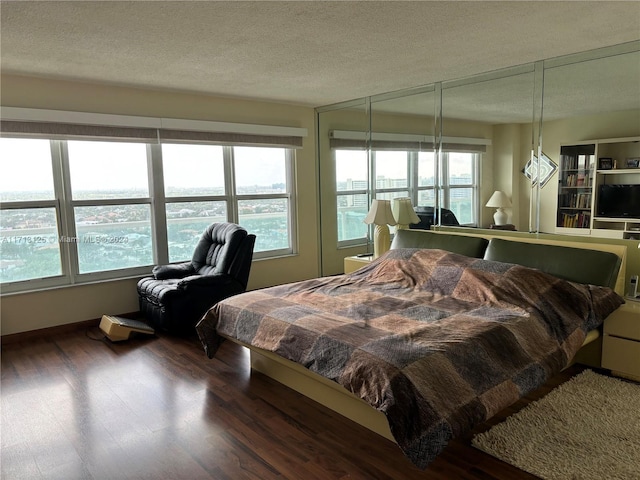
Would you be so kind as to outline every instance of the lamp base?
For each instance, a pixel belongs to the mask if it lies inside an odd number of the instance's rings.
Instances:
[[[498,208],[494,214],[493,219],[494,217],[494,224],[497,225],[505,225],[507,222],[508,216],[506,212],[501,208]]]
[[[373,259],[377,258],[384,253],[389,250],[391,241],[390,238],[390,231],[387,225],[376,225],[374,231],[374,250]]]

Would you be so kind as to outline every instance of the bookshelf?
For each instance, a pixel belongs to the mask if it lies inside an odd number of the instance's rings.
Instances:
[[[560,152],[556,230],[559,233],[588,235],[607,238],[630,239],[640,239],[640,218],[610,218],[597,216],[598,208],[598,193],[602,184],[640,184],[640,168],[629,168],[628,159],[640,158],[640,136],[594,140],[560,146]]]
[[[585,229],[586,234],[591,227],[594,174],[596,166],[596,143],[591,143],[575,145],[566,145],[561,147],[560,154],[557,218],[557,227],[567,229]]]

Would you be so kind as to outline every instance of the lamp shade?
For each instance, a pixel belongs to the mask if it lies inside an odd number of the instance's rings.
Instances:
[[[512,206],[511,202],[505,193],[501,191],[495,191],[487,203],[485,207],[502,208],[507,208]]]
[[[399,228],[407,228],[409,224],[419,223],[420,219],[415,212],[412,205],[410,197],[399,197],[393,199],[392,211]]]
[[[396,225],[396,221],[392,212],[390,202],[389,200],[382,200],[374,199],[367,215],[364,220],[364,223],[368,224],[383,225]]]

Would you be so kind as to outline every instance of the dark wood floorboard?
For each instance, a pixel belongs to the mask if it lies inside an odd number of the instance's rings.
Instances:
[[[197,340],[164,336],[141,336],[117,344],[104,339],[96,327],[92,327],[3,345],[1,363],[1,479],[217,479],[301,479],[308,480],[343,479],[524,480],[536,478],[471,447],[471,434],[455,441],[423,472],[414,467],[394,444],[249,368],[248,351],[230,342],[225,342],[214,360],[207,359]],[[582,370],[573,366],[536,392],[477,429],[481,432]]]

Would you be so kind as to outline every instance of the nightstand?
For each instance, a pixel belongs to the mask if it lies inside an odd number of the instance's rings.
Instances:
[[[344,257],[344,273],[350,273],[355,271],[370,263],[373,259],[373,255],[362,257],[356,256]]]
[[[612,370],[612,374],[640,381],[640,302],[626,299],[626,303],[613,312],[604,322],[604,330],[602,360],[602,367]]]

